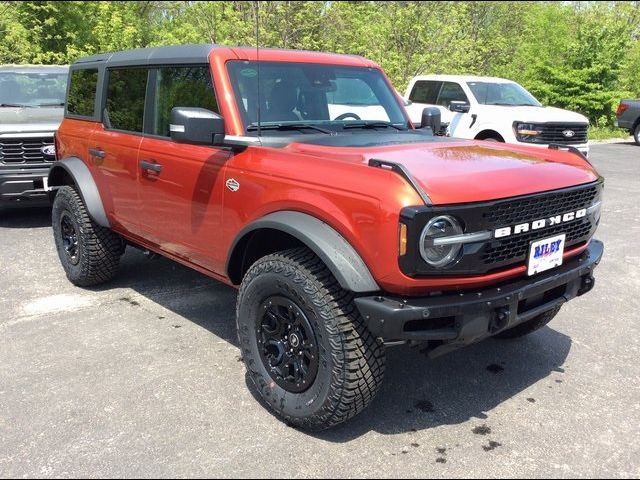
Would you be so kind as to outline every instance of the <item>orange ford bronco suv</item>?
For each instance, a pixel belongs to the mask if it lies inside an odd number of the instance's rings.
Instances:
[[[422,128],[414,129],[396,92],[378,65],[361,57],[294,51],[255,49],[192,45],[118,52],[80,59],[71,66],[65,116],[56,138],[57,159],[49,176],[53,207],[53,229],[59,257],[70,281],[82,287],[108,281],[115,275],[127,244],[158,253],[238,288],[237,327],[240,349],[250,377],[270,407],[289,424],[310,429],[328,428],[355,416],[371,402],[382,384],[386,345],[421,343],[433,356],[491,336],[509,338],[524,335],[550,322],[564,303],[591,290],[594,271],[604,247],[592,238],[599,220],[603,180],[579,151],[558,146],[542,149],[432,136],[439,122],[437,113],[425,108]]]

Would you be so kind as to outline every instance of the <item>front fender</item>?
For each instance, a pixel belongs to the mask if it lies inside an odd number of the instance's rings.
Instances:
[[[49,187],[57,187],[72,184],[77,188],[78,192],[83,200],[90,216],[96,223],[104,227],[110,228],[111,226],[106,214],[100,194],[94,179],[89,169],[83,161],[76,157],[69,157],[54,163],[49,173],[48,180]]]
[[[314,252],[324,263],[344,289],[358,293],[379,291],[380,289],[363,260],[349,242],[339,233],[326,223],[310,215],[294,211],[279,211],[265,216],[253,222],[242,229],[235,239],[229,252],[226,267],[227,275],[229,275],[231,263],[237,248],[241,245],[246,236],[257,230],[264,229],[278,230],[296,238]]]

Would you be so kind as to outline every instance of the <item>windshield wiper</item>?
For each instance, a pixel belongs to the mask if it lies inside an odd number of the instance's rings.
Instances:
[[[58,106],[63,106],[66,104],[63,102],[57,102],[55,103],[49,103],[39,104],[36,106],[41,107]]]
[[[262,123],[258,126],[258,122],[253,122],[247,127],[247,131],[268,130],[278,130],[282,131],[291,130],[295,130],[310,129],[327,134],[334,135],[335,133],[334,131],[322,128],[312,124],[302,122],[298,123],[275,123],[262,124]]]
[[[344,129],[357,128],[364,128],[366,129],[371,128],[371,129],[375,128],[386,127],[386,128],[390,127],[403,132],[406,128],[396,125],[390,122],[382,121],[358,121],[356,122],[345,123],[343,126]]]
[[[0,103],[0,107],[29,107],[30,105],[21,104],[5,103]]]

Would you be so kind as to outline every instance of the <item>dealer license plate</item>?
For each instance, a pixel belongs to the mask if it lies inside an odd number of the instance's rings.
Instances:
[[[528,275],[533,275],[556,267],[562,265],[566,234],[562,234],[537,241],[531,243],[528,260]]]

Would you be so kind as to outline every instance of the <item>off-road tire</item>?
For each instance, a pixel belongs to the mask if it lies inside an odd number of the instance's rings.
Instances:
[[[308,430],[322,430],[344,422],[361,412],[374,398],[381,386],[385,367],[385,351],[368,330],[353,301],[353,294],[344,290],[319,258],[307,248],[295,248],[263,257],[254,263],[245,274],[238,295],[236,313],[239,343],[248,374],[263,399],[275,413],[289,425]],[[297,393],[286,390],[275,382],[263,360],[258,343],[258,332],[264,301],[276,295],[292,300],[306,317],[315,334],[319,351],[319,367],[315,378],[307,390]]]
[[[100,284],[111,280],[117,273],[120,257],[124,251],[125,245],[120,236],[109,229],[96,224],[90,217],[82,199],[76,190],[70,186],[63,186],[57,191],[52,208],[52,224],[57,252],[67,277],[74,285],[84,287]],[[65,252],[62,230],[63,217],[77,231],[77,248],[74,260]]]
[[[634,139],[636,144],[640,146],[640,121],[636,126],[633,132]]]
[[[558,306],[514,327],[494,335],[495,338],[502,339],[515,339],[529,334],[543,327],[551,321],[557,314],[560,310],[561,306]]]

